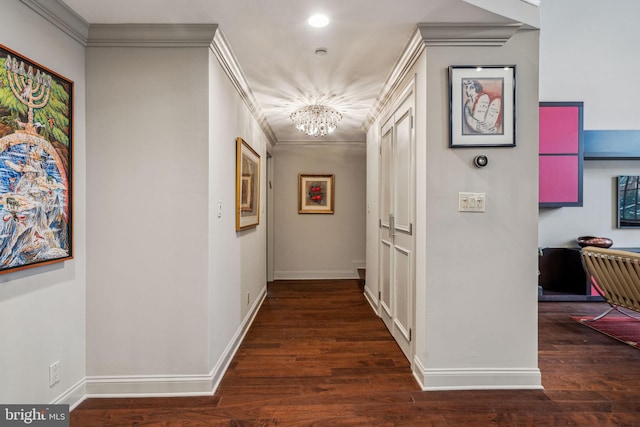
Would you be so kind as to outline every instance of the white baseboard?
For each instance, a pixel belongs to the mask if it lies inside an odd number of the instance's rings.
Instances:
[[[83,379],[77,383],[49,404],[68,404],[71,411],[86,399],[86,379]]]
[[[364,294],[365,298],[372,308],[375,313],[378,314],[378,296],[374,294],[372,290],[368,287],[365,284]]]
[[[424,391],[467,390],[492,390],[511,389],[543,390],[540,370],[535,368],[494,368],[488,369],[466,368],[444,369],[425,369],[418,358],[414,358],[413,369],[414,376]]]
[[[317,271],[274,271],[274,280],[313,280],[322,279],[326,280],[339,279],[358,279],[359,277],[356,270],[321,270]]]
[[[213,391],[213,377],[209,375],[197,375],[169,376],[142,375],[138,376],[90,376],[86,378],[86,398],[156,397],[179,396],[194,396],[211,395]]]
[[[366,260],[352,260],[353,266],[354,264],[354,269],[356,272],[357,274],[357,270],[362,268],[366,268]]]
[[[123,376],[88,376],[58,398],[53,403],[69,404],[71,410],[88,398],[115,398],[148,397],[206,396],[214,395],[227,369],[249,328],[253,322],[258,311],[267,294],[265,286],[251,308],[244,321],[237,330],[229,344],[210,373],[202,375],[145,375]]]
[[[262,288],[260,293],[255,300],[243,322],[238,329],[236,333],[211,372],[212,384],[213,384],[211,394],[213,394],[218,387],[227,369],[255,318],[261,306],[267,295],[267,289],[266,284]]]

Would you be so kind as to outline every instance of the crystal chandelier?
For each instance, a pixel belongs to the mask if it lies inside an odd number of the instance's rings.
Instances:
[[[323,105],[308,105],[297,110],[289,116],[295,124],[296,128],[307,135],[317,137],[324,136],[334,131],[338,123],[342,117],[340,113],[331,107]]]

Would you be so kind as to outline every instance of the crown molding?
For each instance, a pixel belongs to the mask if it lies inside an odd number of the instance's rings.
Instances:
[[[89,36],[87,42],[87,47],[209,47],[218,29],[218,24],[92,24],[89,28]]]
[[[210,45],[212,50],[228,77],[256,120],[266,136],[271,147],[275,146],[277,139],[272,129],[268,123],[251,89],[235,55],[221,30],[218,30]]]
[[[418,25],[419,31],[426,46],[502,46],[522,27],[522,23],[504,24],[453,23],[426,23]]]
[[[276,147],[276,150],[296,149],[320,149],[325,150],[328,148],[340,148],[359,149],[366,150],[366,141],[279,141]]]
[[[277,140],[262,111],[233,52],[229,43],[217,24],[96,24],[89,27],[88,47],[205,47],[211,50],[243,101],[247,106],[264,133],[270,145],[274,146]]]
[[[426,47],[441,46],[469,46],[473,47],[502,46],[522,27],[522,23],[508,24],[446,23],[431,23],[429,24],[419,24],[388,77],[361,127],[366,133],[382,111]]]
[[[389,101],[404,79],[408,74],[417,60],[425,49],[425,44],[418,28],[414,33],[396,63],[396,64],[387,78],[378,96],[375,100],[361,128],[366,132],[382,112],[385,106]]]
[[[83,19],[59,0],[21,0],[19,1],[65,33],[80,44],[86,47],[89,29],[89,24]]]

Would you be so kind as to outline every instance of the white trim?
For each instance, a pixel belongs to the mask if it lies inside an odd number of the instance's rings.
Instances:
[[[20,0],[24,5],[28,7],[76,41],[85,47],[88,37],[89,25],[87,22],[59,0]]]
[[[86,399],[86,379],[82,379],[65,392],[49,403],[52,404],[68,404],[71,411],[80,404]]]
[[[88,30],[88,39],[86,43],[87,47],[140,47],[149,48],[163,47],[167,48],[200,47],[208,47],[215,56],[227,76],[268,139],[270,145],[274,146],[276,142],[276,137],[267,121],[227,40],[217,24],[92,24]]]
[[[421,361],[415,354],[412,362],[412,372],[414,377],[422,390],[425,390],[424,385],[424,373],[426,370]]]
[[[262,288],[259,294],[240,327],[216,364],[210,374],[213,384],[212,393],[216,391],[228,367],[245,337],[267,295],[267,287],[266,284]]]
[[[536,368],[458,368],[425,369],[416,356],[413,361],[413,370],[414,376],[424,391],[467,390],[520,390],[524,389],[531,390],[544,390],[541,381],[541,371]]]
[[[310,141],[279,141],[276,147],[287,148],[315,148],[326,149],[328,146],[333,147],[354,147],[359,148],[366,149],[366,141],[324,141],[320,142]]]
[[[211,44],[211,49],[236,90],[249,109],[263,131],[272,147],[276,144],[277,139],[273,131],[267,121],[255,97],[241,68],[237,59],[224,35],[220,29],[218,29]]]
[[[86,398],[159,397],[194,396],[211,395],[213,391],[213,379],[211,375],[186,375],[182,376],[174,375],[163,376],[159,375],[136,375],[132,376],[87,376],[86,381]]]
[[[89,28],[89,36],[87,42],[87,47],[162,47],[166,48],[175,47],[208,47],[213,39],[218,29],[218,24],[92,24]]]
[[[393,69],[385,81],[382,89],[373,104],[362,126],[363,130],[367,133],[371,126],[383,111],[386,105],[399,88],[401,83],[411,70],[419,57],[425,49],[425,45],[419,29],[417,29],[412,36]]]
[[[463,23],[427,23],[418,25],[418,29],[426,46],[494,46],[498,47],[502,46],[522,27],[523,23],[503,24]]]
[[[357,271],[349,270],[320,270],[316,271],[274,271],[274,280],[312,280],[321,279],[325,280],[340,279],[359,279]]]
[[[448,23],[425,23],[418,26],[385,82],[362,125],[362,129],[366,132],[380,115],[389,101],[426,47],[435,46],[502,46],[522,27],[522,23],[506,24]]]
[[[369,304],[376,315],[376,316],[380,317],[379,313],[378,302],[378,296],[374,294],[372,290],[365,284],[364,294],[365,298]]]
[[[265,286],[251,308],[248,314],[214,367],[209,374],[199,375],[142,375],[120,376],[88,376],[52,402],[68,404],[72,410],[88,398],[156,397],[199,396],[210,396],[215,393],[227,369],[255,318],[267,294]]]
[[[520,0],[526,3],[530,4],[534,6],[539,7],[541,2],[540,0]]]
[[[352,261],[354,268],[353,268],[356,274],[359,278],[358,270],[361,269],[365,269],[366,267],[366,260],[352,260]]]

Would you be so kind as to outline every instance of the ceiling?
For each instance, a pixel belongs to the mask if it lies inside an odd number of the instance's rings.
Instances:
[[[470,0],[312,0],[62,0],[68,7],[90,24],[143,23],[216,23],[230,44],[260,109],[278,142],[317,141],[296,130],[289,117],[292,112],[303,105],[321,103],[334,107],[344,116],[336,131],[322,139],[332,141],[359,142],[366,140],[362,126],[369,111],[403,50],[415,32],[418,23],[454,22],[465,23],[508,23],[512,21],[470,4]],[[326,28],[313,28],[305,22],[313,13],[324,13],[332,20]],[[327,56],[316,56],[314,51],[322,47],[328,50]]]

